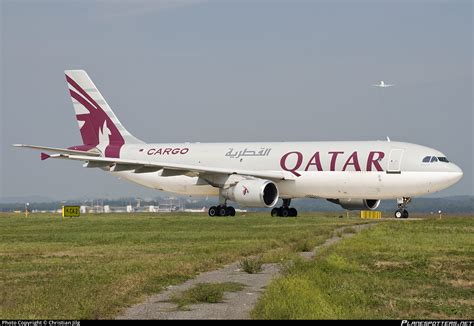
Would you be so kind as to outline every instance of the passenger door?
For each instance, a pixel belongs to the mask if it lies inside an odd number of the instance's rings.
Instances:
[[[390,153],[388,162],[387,173],[401,173],[401,163],[403,155],[404,150],[402,149],[392,149]]]

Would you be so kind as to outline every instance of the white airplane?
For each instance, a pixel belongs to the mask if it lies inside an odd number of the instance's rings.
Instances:
[[[385,84],[384,81],[380,81],[380,83],[378,84],[372,84],[372,86],[378,87],[385,88],[393,86],[395,86],[395,84]]]
[[[136,138],[124,128],[85,71],[81,70],[66,70],[65,74],[80,130],[83,144],[66,148],[58,148],[18,144],[12,146],[37,149],[51,153],[41,153],[41,160],[50,158],[83,161],[86,168],[100,168],[122,178],[155,189],[187,195],[219,196],[219,204],[208,209],[209,216],[235,216],[235,208],[226,204],[229,200],[248,207],[272,207],[271,216],[297,216],[297,210],[289,206],[293,198],[324,198],[347,209],[372,210],[377,208],[381,199],[397,199],[398,207],[395,213],[396,218],[408,218],[406,207],[413,197],[432,193],[447,188],[459,181],[463,174],[460,168],[447,160],[444,154],[434,149],[414,144],[389,141],[289,142],[237,143],[146,143]],[[283,202],[280,208],[275,206],[280,197]]]

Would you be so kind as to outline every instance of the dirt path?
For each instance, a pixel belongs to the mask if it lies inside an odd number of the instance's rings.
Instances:
[[[280,275],[279,270],[279,264],[267,264],[263,265],[263,272],[256,274],[249,274],[240,270],[239,263],[235,262],[218,270],[204,273],[178,286],[170,286],[166,290],[147,299],[144,303],[138,304],[127,309],[123,315],[117,317],[117,319],[249,319],[251,311],[258,299],[272,279]],[[224,297],[224,302],[211,304],[206,303],[193,305],[189,306],[189,310],[177,310],[175,304],[169,302],[169,298],[175,293],[184,291],[200,283],[221,283],[224,282],[236,282],[244,284],[245,288],[238,292],[226,293]],[[351,226],[345,226],[335,230],[334,235],[312,251],[300,253],[304,258],[311,259],[323,248],[330,246],[345,238],[353,236],[356,233],[343,233],[340,238],[337,233],[347,228],[353,227],[356,232],[374,225],[377,223],[366,224]]]

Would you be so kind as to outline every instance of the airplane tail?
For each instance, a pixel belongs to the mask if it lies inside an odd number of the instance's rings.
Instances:
[[[95,148],[102,152],[103,156],[116,158],[120,157],[120,150],[125,143],[144,143],[136,138],[124,128],[86,72],[83,70],[66,70],[65,73],[76,116],[83,142],[83,146],[76,146],[75,149],[84,150]]]

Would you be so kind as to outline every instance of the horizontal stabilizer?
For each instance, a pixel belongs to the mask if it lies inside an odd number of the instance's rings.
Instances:
[[[20,147],[33,149],[51,152],[69,154],[73,154],[91,156],[100,156],[100,152],[90,151],[84,151],[76,150],[61,148],[49,147],[32,145],[20,144],[13,144],[12,146],[16,147]]]

